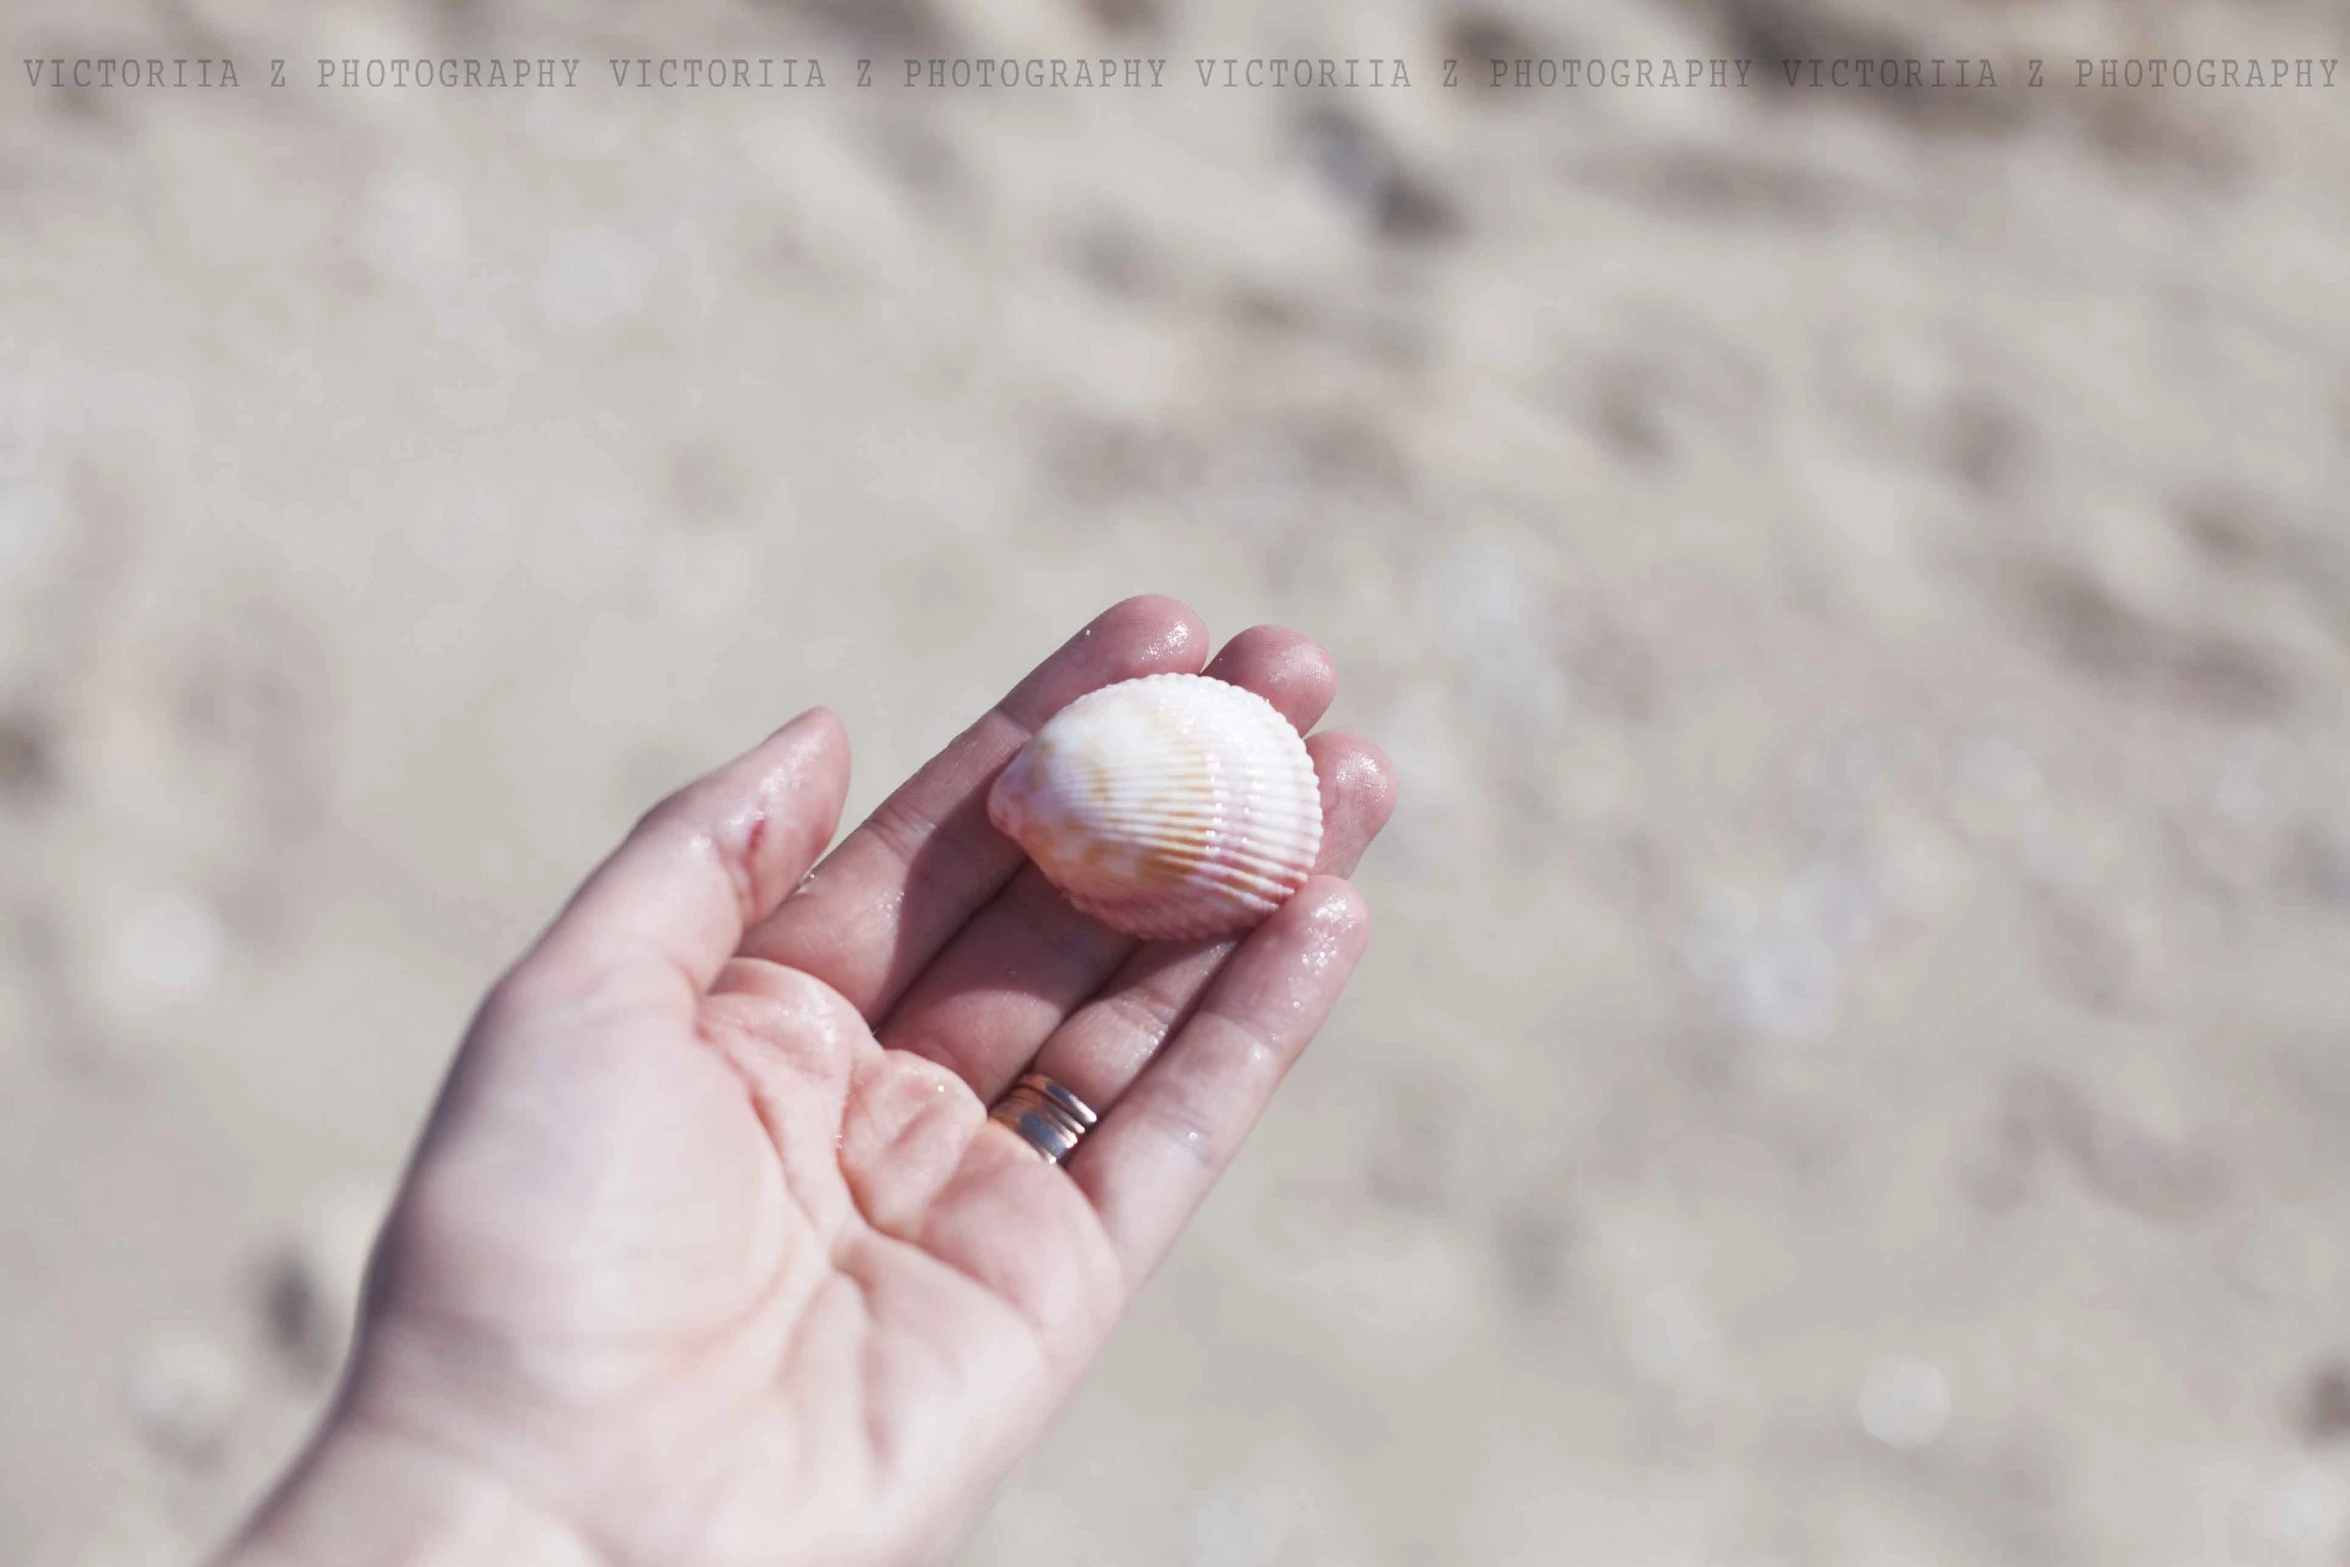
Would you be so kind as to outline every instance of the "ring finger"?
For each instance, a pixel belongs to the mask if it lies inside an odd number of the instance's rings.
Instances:
[[[955,1070],[984,1102],[1001,1092],[1071,1010],[1112,980],[1139,944],[1078,911],[1031,865],[1024,865],[994,902],[980,910],[876,1030],[883,1046],[922,1055]],[[1335,675],[1328,653],[1292,630],[1262,625],[1235,636],[1208,666],[1207,673],[1265,696],[1301,732],[1311,728],[1332,699]]]
[[[1244,938],[1238,935],[1188,942],[1147,944],[1136,951],[1112,982],[1053,1031],[1026,1070],[1039,1073],[1064,1086],[1098,1114],[1106,1114],[1163,1045],[1188,1019],[1217,973]],[[1334,732],[1309,739],[1322,795],[1325,829],[1317,873],[1345,877],[1352,871],[1393,810],[1395,790],[1389,763],[1376,746],[1358,737]]]

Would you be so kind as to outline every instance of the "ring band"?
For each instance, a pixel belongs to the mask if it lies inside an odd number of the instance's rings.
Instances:
[[[1070,1090],[1040,1072],[1024,1075],[990,1112],[990,1118],[1001,1123],[1021,1137],[1048,1163],[1058,1164],[1064,1161],[1099,1120],[1097,1114]]]

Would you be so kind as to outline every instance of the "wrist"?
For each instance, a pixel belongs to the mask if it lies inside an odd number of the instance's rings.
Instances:
[[[322,1432],[294,1471],[231,1543],[215,1567],[548,1567],[609,1567],[577,1532],[477,1467],[425,1445],[336,1419]]]

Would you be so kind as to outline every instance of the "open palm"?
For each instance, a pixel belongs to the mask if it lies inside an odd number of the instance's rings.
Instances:
[[[482,1557],[607,1564],[891,1563],[933,1560],[949,1548],[1077,1379],[1334,1002],[1367,936],[1364,908],[1343,880],[1393,803],[1384,759],[1350,736],[1311,738],[1326,813],[1321,875],[1246,940],[1137,944],[1076,913],[985,819],[986,787],[1040,723],[1087,689],[1144,674],[1202,668],[1205,632],[1182,604],[1137,598],[1101,615],[904,785],[809,875],[835,830],[847,784],[847,746],[836,719],[818,709],[653,811],[492,993],[473,1025],[377,1252],[354,1369],[310,1461],[248,1531],[247,1559],[410,1560],[430,1523],[441,1558],[472,1559],[445,1539],[453,1513]],[[1206,671],[1257,691],[1308,731],[1334,692],[1329,657],[1296,633],[1260,627],[1232,639]],[[1103,1112],[1099,1126],[1058,1169],[985,1115],[988,1105],[1027,1069],[1047,1071]],[[328,1500],[374,1476],[414,1508],[375,1527],[383,1548],[358,1552]]]

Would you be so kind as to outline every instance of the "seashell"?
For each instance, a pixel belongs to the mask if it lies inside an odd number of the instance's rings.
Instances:
[[[1142,939],[1185,939],[1233,932],[1261,923],[1302,887],[1316,863],[1322,832],[1321,793],[1311,759],[1295,727],[1261,695],[1209,677],[1164,673],[1103,687],[1072,702],[1047,722],[1000,776],[987,799],[990,821],[1024,848],[1043,874],[1078,910],[1121,932]]]

